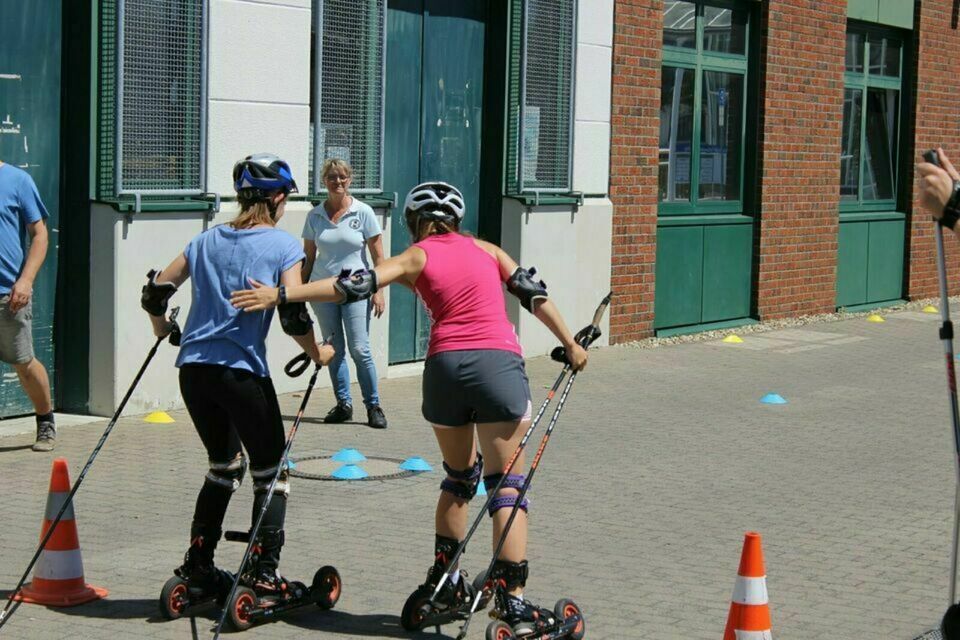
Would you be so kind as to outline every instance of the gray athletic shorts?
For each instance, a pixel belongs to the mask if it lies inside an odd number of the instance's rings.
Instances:
[[[425,419],[433,424],[445,426],[458,426],[475,423],[518,421],[530,415],[530,391],[523,358],[516,353],[502,350],[465,350],[441,352],[426,359],[422,382],[423,392],[422,412]]]
[[[34,357],[32,338],[32,300],[24,307],[15,313],[11,313],[9,306],[10,295],[3,295],[0,299],[0,361],[10,364],[25,364],[30,362]]]

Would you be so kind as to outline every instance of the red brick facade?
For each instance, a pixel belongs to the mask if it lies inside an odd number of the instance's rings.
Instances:
[[[918,163],[924,150],[941,145],[957,166],[960,155],[960,115],[957,96],[960,91],[960,76],[958,70],[960,63],[960,29],[952,26],[954,5],[953,0],[937,0],[919,3],[914,23],[919,36],[914,49],[917,73],[915,85],[915,148],[912,155]],[[908,296],[915,299],[939,296],[934,230],[929,217],[917,204],[917,185],[914,179],[914,215],[907,218],[908,242],[905,279]],[[960,292],[960,246],[948,233],[945,242],[950,290],[952,294]]]
[[[759,91],[758,176],[745,176],[745,188],[752,189],[759,180],[759,211],[743,211],[759,219],[755,236],[753,308],[761,320],[835,311],[839,213],[840,161],[848,0],[764,0],[757,11],[762,35],[758,59]],[[612,287],[619,294],[611,308],[611,340],[618,343],[647,337],[653,334],[657,219],[657,176],[663,3],[656,0],[616,0],[613,59],[610,196],[614,205]],[[960,161],[960,116],[956,109],[960,86],[960,29],[954,26],[954,0],[932,0],[917,4],[914,26],[915,44],[913,48],[915,147],[901,152],[917,160],[922,151],[941,143],[949,155]],[[913,181],[913,217],[908,210],[904,284],[904,296],[913,299],[938,295],[932,223],[916,203],[916,184],[911,171],[902,178]],[[960,292],[960,247],[954,238],[947,236],[947,251],[952,292]],[[904,119],[900,126],[909,127],[912,121]]]
[[[842,112],[843,108],[845,39],[847,0],[772,0],[763,3],[760,81],[761,126],[760,139],[760,235],[754,259],[758,261],[757,310],[763,319],[834,311],[836,273]]]
[[[610,334],[613,342],[625,342],[651,335],[654,315],[659,127],[662,26],[662,2],[658,0],[616,0],[614,29],[610,177],[610,197],[614,207],[612,250],[612,288],[616,293],[610,308]]]

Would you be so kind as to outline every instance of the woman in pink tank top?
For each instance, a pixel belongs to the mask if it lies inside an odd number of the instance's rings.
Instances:
[[[268,308],[284,301],[354,301],[397,282],[418,294],[431,319],[431,332],[423,379],[423,415],[432,425],[443,457],[447,478],[443,480],[436,510],[435,556],[425,581],[407,602],[421,602],[433,592],[465,534],[469,502],[475,495],[482,476],[488,489],[496,487],[531,420],[529,385],[517,336],[506,315],[503,283],[562,343],[574,371],[586,367],[587,352],[575,341],[555,305],[546,297],[546,290],[497,245],[459,233],[464,211],[463,197],[455,187],[438,181],[416,186],[406,198],[404,209],[405,220],[415,243],[403,253],[384,261],[373,270],[279,289],[253,284],[257,288],[233,294],[234,305],[251,311]],[[522,592],[527,576],[527,505],[524,499],[490,576],[505,587],[504,597],[496,599],[497,616],[512,626],[518,636],[531,635],[554,615],[524,598]],[[525,477],[521,474],[508,474],[490,507],[494,541],[499,540]],[[476,589],[458,569],[440,590],[435,603],[442,608],[459,609],[471,601]],[[405,609],[402,623],[412,631],[428,622]],[[522,451],[514,463],[513,470],[526,467]]]

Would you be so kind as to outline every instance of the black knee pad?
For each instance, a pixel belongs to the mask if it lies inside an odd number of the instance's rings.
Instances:
[[[459,498],[466,501],[470,501],[476,494],[481,477],[483,465],[482,460],[482,456],[478,451],[476,461],[470,469],[462,470],[453,470],[445,461],[442,466],[448,475],[441,483],[441,490],[450,493]]]
[[[245,457],[242,456],[227,462],[216,462],[211,460],[209,463],[209,469],[205,477],[205,481],[218,486],[232,493],[242,485],[242,480],[247,467],[247,462]]]
[[[514,562],[498,559],[494,563],[490,576],[491,579],[500,584],[505,590],[510,591],[516,588],[524,588],[528,577],[528,561]]]
[[[525,481],[525,476],[522,474],[508,474],[498,490],[498,494],[490,503],[488,507],[488,512],[491,518],[498,509],[509,508],[513,508],[517,501],[518,493],[500,494],[503,489],[514,489],[518,491],[521,489]],[[484,483],[488,493],[494,491],[504,474],[501,473],[484,476]],[[528,513],[529,506],[529,502],[525,497],[518,507]]]
[[[251,475],[253,479],[255,493],[265,493],[268,489],[274,477],[277,473],[278,465],[264,469],[255,469],[251,468]],[[274,494],[282,494],[287,497],[290,491],[289,482],[289,474],[288,469],[284,468],[280,473],[278,480],[274,488]]]

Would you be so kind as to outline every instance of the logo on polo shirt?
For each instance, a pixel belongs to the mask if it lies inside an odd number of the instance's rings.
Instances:
[[[361,224],[359,218],[354,218],[349,221],[349,227],[354,230],[358,230],[360,228]]]

